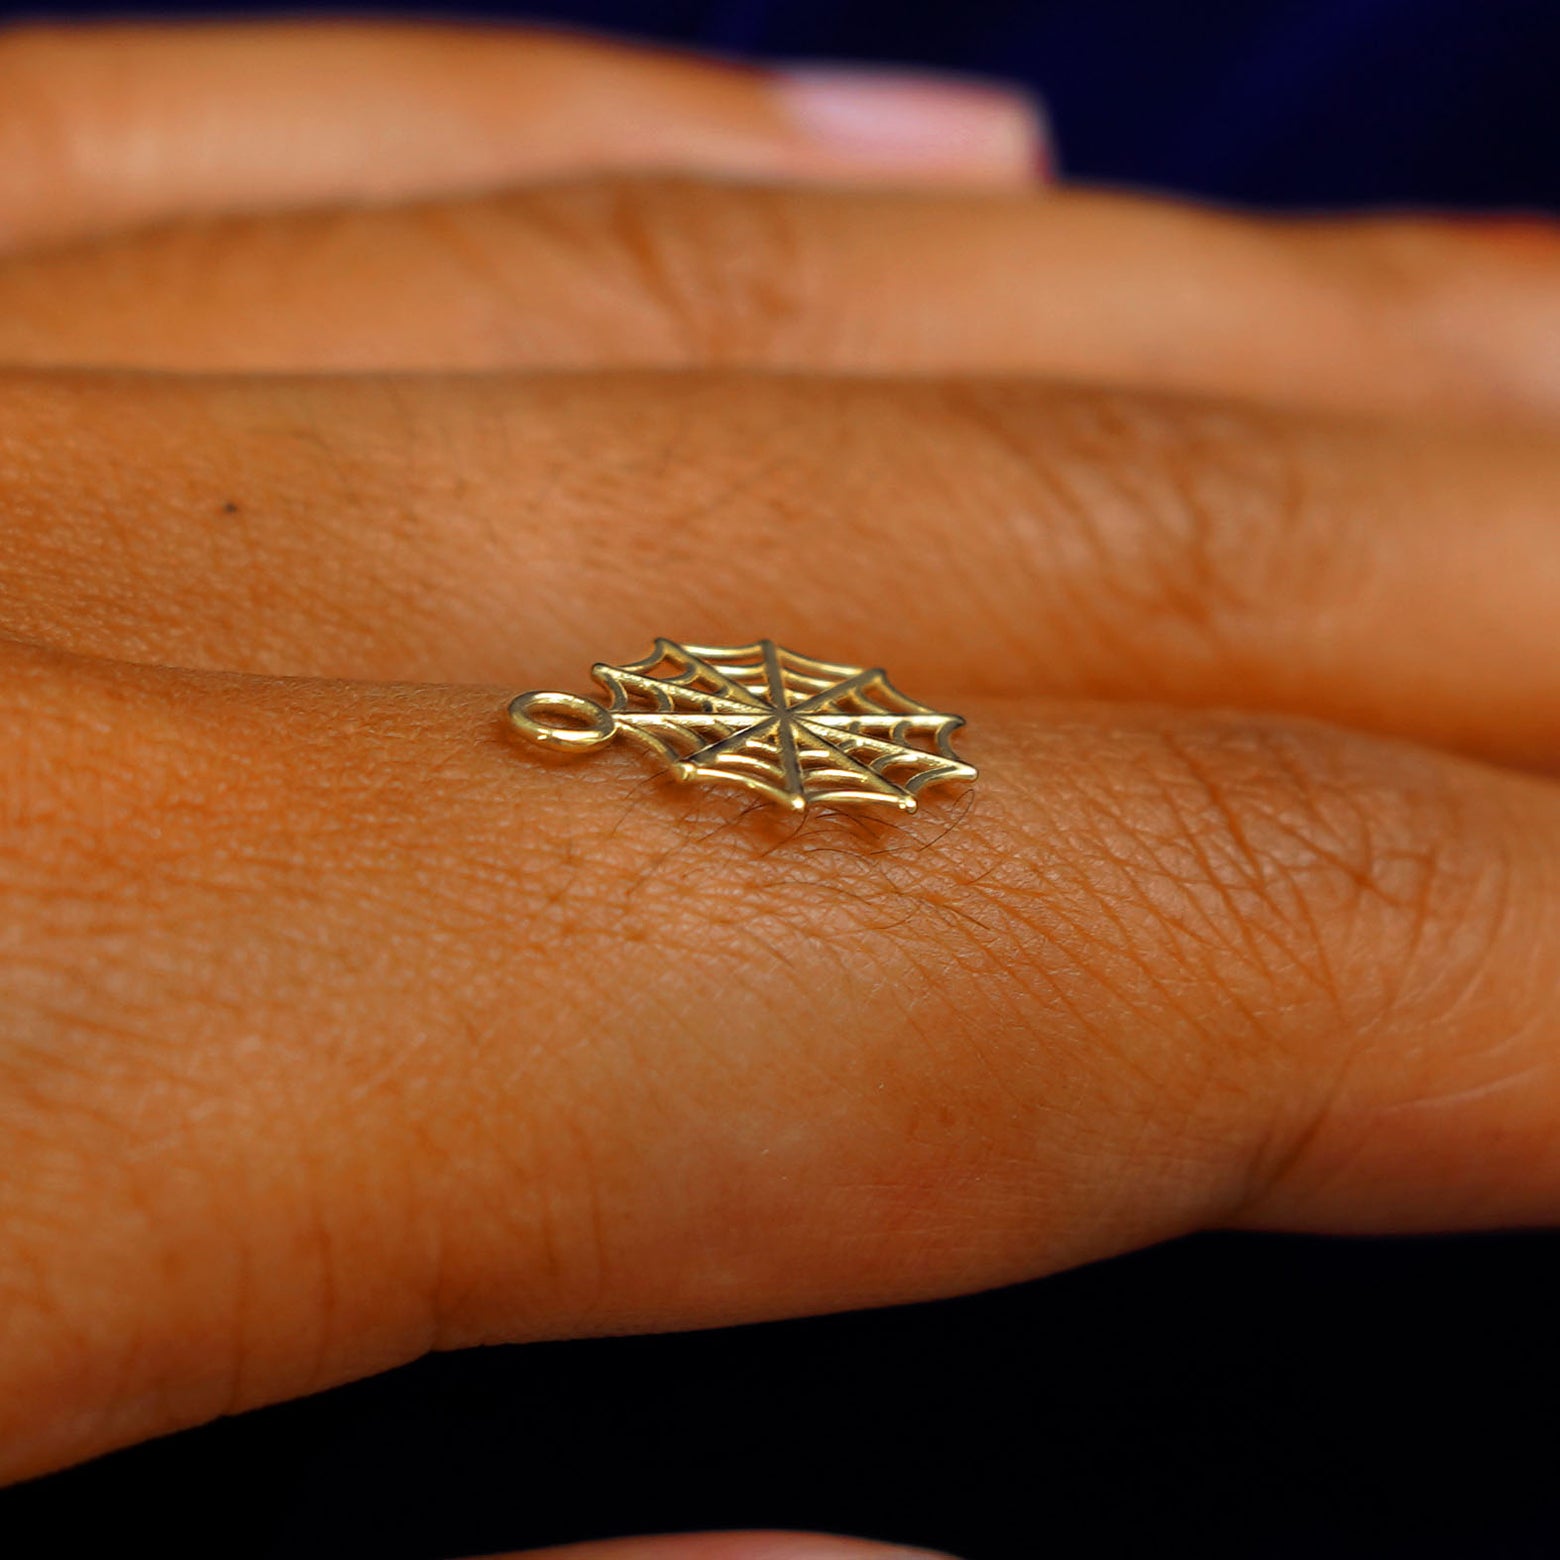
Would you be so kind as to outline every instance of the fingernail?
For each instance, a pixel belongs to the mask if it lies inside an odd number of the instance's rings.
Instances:
[[[1021,178],[1047,175],[1051,166],[1050,142],[1042,110],[1034,100],[1015,90],[909,73],[866,71],[810,65],[781,72],[775,78],[775,90],[785,110],[805,136],[828,147],[836,157],[885,169],[928,169]]]

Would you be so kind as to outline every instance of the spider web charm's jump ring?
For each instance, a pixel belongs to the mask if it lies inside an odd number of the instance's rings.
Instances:
[[[518,695],[508,706],[508,715],[514,726],[526,736],[545,746],[576,752],[595,748],[611,740],[617,733],[617,725],[611,713],[601,705],[589,699],[565,692],[533,691]],[[554,723],[537,717],[549,713],[564,717],[563,723]]]

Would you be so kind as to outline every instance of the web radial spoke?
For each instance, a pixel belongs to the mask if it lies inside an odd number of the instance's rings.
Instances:
[[[772,714],[753,723],[730,736],[710,744],[692,753],[685,761],[689,766],[704,766],[716,763],[726,754],[737,750],[749,742],[763,737],[780,724],[779,714]]]
[[[866,669],[826,689],[792,707],[791,713],[796,717],[822,710],[849,697],[883,675],[880,669]]]
[[[948,746],[948,734],[961,722],[958,717],[948,717],[949,724],[937,731],[938,749],[931,751],[898,741],[868,735],[852,725],[844,722],[819,729],[819,717],[811,716],[804,725],[814,736],[835,747],[843,734],[853,737],[857,747],[871,750],[878,755],[877,762],[897,763],[916,766],[917,772],[903,782],[903,789],[913,791],[935,778],[975,777],[975,769],[956,757]]]
[[[868,765],[864,764],[837,743],[800,724],[795,730],[799,747],[825,752],[832,766],[848,773],[863,790],[900,799],[905,794],[904,789],[888,780]]]
[[[777,717],[775,729],[785,790],[795,805],[805,803],[805,790],[798,758],[795,731],[789,713]],[[777,711],[786,711],[787,692],[777,646],[771,639],[761,641],[771,703]]]

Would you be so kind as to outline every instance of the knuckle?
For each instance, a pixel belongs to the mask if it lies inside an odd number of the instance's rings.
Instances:
[[[1036,400],[1007,391],[958,388],[948,391],[958,416],[973,422],[1015,470],[1014,483],[1037,504],[1041,586],[1065,597],[1064,604],[1103,675],[1102,691],[1117,691],[1124,668],[1136,693],[1172,679],[1255,664],[1272,644],[1276,602],[1287,616],[1331,597],[1364,563],[1328,494],[1304,424],[1252,407],[1165,400],[1144,394],[1070,391]]]
[[[1498,403],[1508,369],[1503,353],[1490,347],[1501,335],[1491,332],[1480,300],[1489,289],[1495,253],[1486,241],[1455,230],[1441,220],[1393,216],[1353,218],[1285,238],[1285,257],[1307,315],[1370,366],[1370,377],[1406,406],[1467,403],[1475,407]]]
[[[1165,812],[1181,826],[1169,838],[1167,861],[1182,865],[1189,904],[1211,923],[1222,922],[1228,943],[1221,953],[1256,970],[1287,999],[1298,988],[1316,994],[1353,1031],[1375,1024],[1396,1001],[1423,960],[1439,963],[1461,924],[1471,884],[1482,872],[1482,856],[1470,847],[1458,793],[1435,760],[1328,731],[1278,723],[1234,722],[1168,730],[1160,738],[1166,764],[1160,775]]]
[[[1464,791],[1434,756],[1302,723],[1231,716],[1102,727],[1086,719],[1050,735],[1045,762],[1062,770],[1043,806],[1048,836],[990,863],[979,893],[1018,905],[1027,925],[1023,957],[1096,981],[1096,1023],[1105,1035],[1137,1034],[1149,1012],[1224,1061],[1231,1041],[1242,1044],[1265,1078],[1284,1049],[1367,1032],[1480,961],[1476,924],[1499,905],[1501,862]]]
[[[1112,418],[1116,441],[1128,451],[1127,479],[1118,478],[1122,566],[1117,577],[1128,582],[1131,610],[1171,630],[1195,635],[1206,647],[1232,658],[1244,658],[1271,633],[1275,601],[1304,604],[1324,597],[1348,562],[1345,540],[1327,522],[1328,508],[1317,502],[1300,431],[1256,409],[1195,408],[1173,411],[1151,403]]]
[[[1155,876],[1176,883],[1161,923],[1171,936],[1162,946],[1185,961],[1186,927],[1197,928],[1193,955],[1209,951],[1198,973],[1227,999],[1205,1067],[1217,1071],[1236,1061],[1243,1081],[1242,1152],[1228,1190],[1227,1216],[1238,1221],[1283,1203],[1289,1184],[1347,1159],[1373,1112],[1360,1101],[1413,1099],[1462,1044],[1427,1057],[1419,1036],[1465,1032],[1462,1014],[1490,1010],[1493,979],[1500,981],[1500,1003],[1510,1003],[1508,946],[1520,863],[1502,802],[1433,754],[1328,730],[1274,724],[1208,727],[1167,739],[1163,787],[1172,813],[1184,819],[1180,843],[1167,848],[1150,837]]]
[[[632,304],[650,311],[670,350],[683,361],[718,366],[781,357],[809,314],[811,266],[807,258],[804,226],[783,191],[713,184],[668,176],[611,175],[574,186],[534,192],[525,198],[525,216],[564,241],[567,248]]]
[[[1206,1132],[1227,1177],[1220,1197],[1239,1208],[1283,1165],[1380,1037],[1419,1033],[1480,988],[1506,914],[1510,862],[1474,791],[1432,755],[1302,724],[1229,718],[1182,722],[1111,741],[1080,780],[1081,822],[1069,830],[1067,854],[1026,891],[1037,932],[1038,958],[1087,983],[1092,1041],[1111,1062],[1136,1071],[1157,1116],[1178,1110],[1188,1136]],[[1129,1085],[1111,1081],[1113,1100]]]

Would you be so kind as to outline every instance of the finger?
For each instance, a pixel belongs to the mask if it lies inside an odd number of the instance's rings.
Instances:
[[[503,691],[254,680],[91,663],[12,647],[4,665],[4,1038],[0,1048],[0,1467],[14,1477],[108,1446],[380,1368],[435,1346],[715,1324],[952,1293],[1015,1280],[1213,1223],[1363,1230],[1473,1227],[1560,1217],[1560,797],[1551,785],[1320,728],[1108,708],[973,704],[962,746],[982,777],[897,825],[822,813],[797,825],[718,790],[656,782],[633,751],[559,763],[505,735]]]
[[[1516,764],[1560,764],[1560,663],[1551,651],[1560,607],[1560,454],[1550,441],[1306,420],[1226,407],[1021,386],[666,377],[227,383],[22,376],[0,384],[0,423],[8,440],[0,487],[0,626],[70,649],[195,666],[367,678],[505,682],[524,676],[570,688],[595,660],[633,657],[662,632],[696,643],[745,642],[765,634],[938,691],[1140,699],[1289,710],[1440,743]]]
[[[1524,244],[1468,224],[1405,220],[1262,222],[1165,203],[1076,194],[1034,199],[739,188],[658,181],[606,181],[410,210],[312,215],[191,227],[0,267],[0,361],[237,370],[751,365],[795,369],[1028,374],[1209,392],[1346,409],[1504,416],[1560,409],[1560,226],[1534,223]]]
[[[33,246],[200,213],[409,199],[597,168],[672,167],[748,176],[1006,185],[1031,183],[1044,165],[1043,133],[1034,107],[1015,91],[921,76],[824,70],[771,73],[544,31],[333,23],[12,30],[0,41],[0,247]]]

